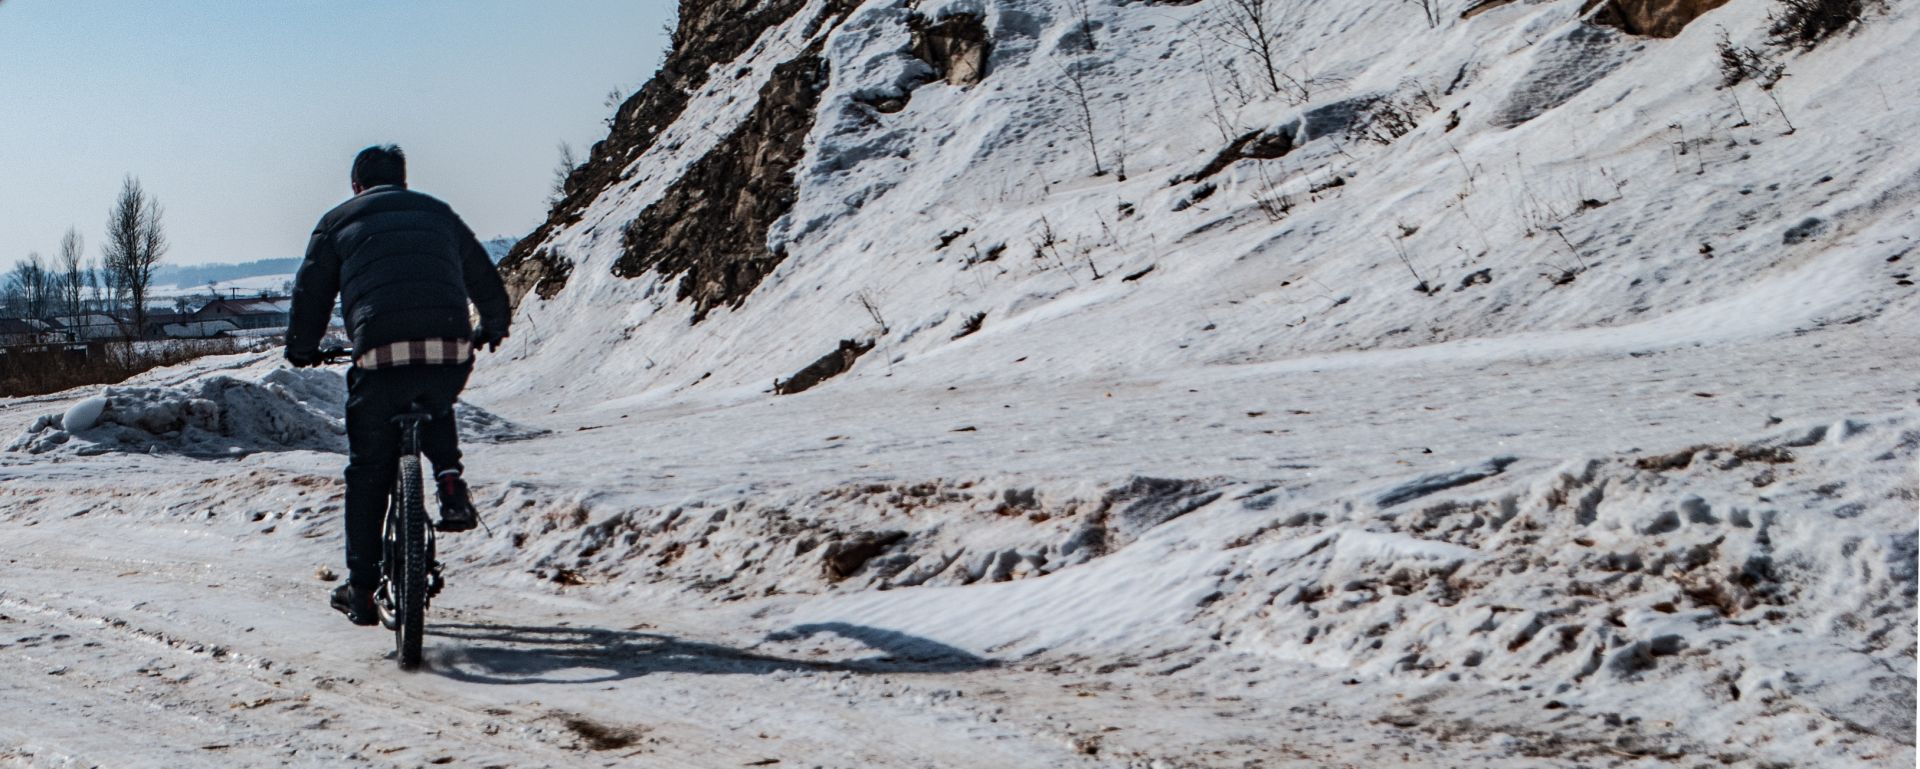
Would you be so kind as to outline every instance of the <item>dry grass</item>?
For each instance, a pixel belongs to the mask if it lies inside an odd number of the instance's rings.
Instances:
[[[111,343],[91,348],[84,359],[62,352],[58,346],[42,351],[31,352],[17,349],[0,358],[0,397],[19,397],[46,394],[88,385],[115,384],[151,369],[181,363],[208,355],[227,354],[245,350],[246,340],[217,339],[213,340],[184,340],[158,344],[149,344],[137,352],[128,343]]]

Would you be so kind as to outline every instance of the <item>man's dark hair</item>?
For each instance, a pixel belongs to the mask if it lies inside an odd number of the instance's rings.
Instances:
[[[397,145],[380,145],[366,148],[357,155],[352,166],[351,181],[364,189],[382,185],[406,186],[406,160],[403,152]]]

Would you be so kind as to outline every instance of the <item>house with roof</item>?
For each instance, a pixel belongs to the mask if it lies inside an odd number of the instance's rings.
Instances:
[[[292,299],[285,297],[259,297],[243,299],[217,299],[200,308],[181,323],[198,323],[227,322],[240,330],[285,328],[290,319]]]
[[[48,324],[40,320],[12,318],[0,318],[0,346],[27,345],[46,342],[52,330]]]
[[[51,329],[61,341],[72,342],[110,341],[126,337],[122,322],[113,316],[102,314],[80,314],[82,315],[61,316],[50,319]]]
[[[204,321],[192,320],[190,314],[180,318],[159,325],[157,336],[173,339],[214,339],[233,335],[241,329],[230,320],[218,320]]]

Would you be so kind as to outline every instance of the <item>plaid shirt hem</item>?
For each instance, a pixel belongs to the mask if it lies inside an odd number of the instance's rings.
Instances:
[[[414,365],[461,365],[472,361],[472,342],[465,339],[428,339],[403,341],[377,347],[355,354],[354,363],[356,367],[364,369],[381,369]]]

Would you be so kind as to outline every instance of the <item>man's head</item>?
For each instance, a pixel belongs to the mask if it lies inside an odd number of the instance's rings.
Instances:
[[[350,181],[355,194],[374,187],[388,185],[406,186],[405,154],[397,145],[380,145],[366,148],[357,155],[352,166]]]

